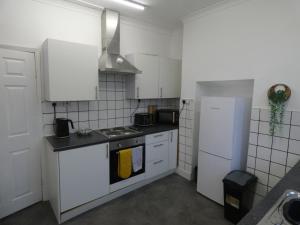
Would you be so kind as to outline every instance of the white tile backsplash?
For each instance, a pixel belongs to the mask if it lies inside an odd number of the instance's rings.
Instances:
[[[272,144],[272,137],[268,135],[260,134],[258,136],[258,145],[264,147],[271,148]]]
[[[251,120],[257,120],[258,122],[259,118],[259,114],[260,110],[259,109],[255,109],[253,108],[251,112]]]
[[[273,143],[272,148],[275,149],[283,151],[287,151],[288,147],[288,139],[284,138],[276,137],[273,138]]]
[[[271,149],[259,146],[257,148],[257,158],[258,158],[270,161],[271,155]]]
[[[287,154],[288,153],[280,151],[274,150],[273,149],[271,157],[271,161],[279,164],[284,165],[286,164]]]
[[[254,145],[252,145],[250,144],[248,148],[248,154],[249,156],[256,157],[257,156],[257,152],[256,148],[258,148]]]
[[[258,129],[259,121],[251,120],[250,127],[250,131],[253,132],[257,133],[258,131]]]
[[[292,139],[299,140],[300,142],[300,126],[291,126],[291,134],[290,138]]]
[[[300,112],[293,112],[292,119],[292,124],[295,125],[300,126]]]
[[[249,141],[247,165],[247,171],[258,176],[259,182],[255,190],[256,196],[264,196],[267,191],[270,191],[291,168],[300,161],[300,112],[291,112],[289,111],[285,112],[282,124],[280,124],[280,129],[272,136],[269,131],[270,111],[266,109],[259,109],[252,109],[250,134],[249,137]]]
[[[249,143],[253,145],[257,145],[258,141],[258,134],[256,133],[250,133],[249,138]]]
[[[300,155],[290,154],[289,152],[287,160],[287,166],[292,167],[296,165],[299,161],[300,159]]]
[[[282,178],[285,174],[285,166],[274,163],[271,163],[270,168],[270,174],[271,174],[278,177]]]
[[[70,131],[75,133],[78,128],[104,129],[109,127],[124,126],[132,125],[133,120],[130,120],[131,113],[134,112],[138,102],[137,100],[130,100],[126,99],[125,80],[124,76],[109,74],[101,74],[99,77],[99,92],[98,94],[99,100],[95,101],[69,102],[58,102],[56,107],[57,117],[62,117],[71,119],[74,123],[75,129]],[[43,102],[42,105],[44,132],[44,136],[53,135],[53,120],[54,116],[52,102]],[[146,112],[148,104],[153,104],[158,106],[158,108],[179,108],[179,99],[169,99],[167,100],[155,99],[153,100],[141,100],[139,110],[136,112]]]
[[[268,173],[269,173],[270,162],[268,161],[257,158],[256,159],[256,169],[263,172]]]
[[[289,153],[291,153],[295,154],[300,155],[300,141],[293,140],[289,140]]]

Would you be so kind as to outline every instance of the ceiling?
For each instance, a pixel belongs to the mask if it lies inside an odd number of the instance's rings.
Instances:
[[[110,0],[83,0],[93,4],[120,11],[123,16],[129,17],[164,28],[171,29],[175,28],[181,24],[181,19],[186,16],[194,12],[221,2],[223,2],[226,0],[134,0],[147,6],[146,11],[141,11],[129,8],[118,4]]]

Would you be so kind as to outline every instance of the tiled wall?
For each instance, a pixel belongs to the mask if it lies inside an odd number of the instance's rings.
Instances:
[[[184,109],[181,112],[180,116],[179,139],[179,159],[178,168],[177,172],[184,177],[188,179],[191,179],[194,161],[193,156],[193,144],[194,122],[194,100],[185,99],[186,103],[184,107],[183,108],[182,99],[180,102],[180,109]]]
[[[281,130],[276,133],[272,137],[269,133],[270,111],[265,109],[252,109],[250,135],[249,142],[247,166],[247,171],[258,176],[258,183],[255,191],[257,200],[259,200],[265,196],[267,192],[271,190],[280,180],[300,159],[300,112],[291,112],[287,111],[284,116],[284,119]]]
[[[99,101],[73,102],[67,102],[57,103],[57,117],[62,117],[71,119],[74,123],[75,129],[71,131],[74,132],[80,128],[102,129],[107,128],[132,125],[134,118],[131,118],[132,113],[134,113],[138,104],[138,100],[130,100],[126,99],[125,80],[125,75],[100,74],[99,79]],[[179,99],[157,99],[153,100],[141,100],[139,108],[136,112],[147,112],[147,105],[156,105],[160,108],[179,108]],[[42,104],[44,136],[53,135],[53,122],[54,116],[52,102],[43,102]]]

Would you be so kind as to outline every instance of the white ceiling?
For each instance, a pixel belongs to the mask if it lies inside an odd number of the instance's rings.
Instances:
[[[144,22],[148,23],[165,28],[172,29],[180,25],[182,18],[194,12],[221,2],[223,2],[226,0],[135,0],[136,2],[140,2],[148,7],[144,10],[146,11],[141,11],[129,8],[114,2],[110,0],[84,0],[90,3],[120,11],[121,15],[132,18],[140,20]]]

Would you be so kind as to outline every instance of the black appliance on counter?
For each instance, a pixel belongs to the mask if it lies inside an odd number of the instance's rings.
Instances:
[[[161,109],[157,110],[157,123],[164,124],[178,125],[179,123],[179,110],[177,109]]]
[[[74,126],[72,120],[64,118],[56,118],[54,122],[55,122],[55,131],[56,137],[60,138],[64,138],[69,137],[70,133],[69,132],[69,124],[70,122],[73,130],[74,128]]]
[[[153,114],[147,113],[136,113],[134,116],[134,125],[137,126],[141,126],[145,127],[153,125],[153,119],[154,121]]]

